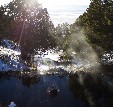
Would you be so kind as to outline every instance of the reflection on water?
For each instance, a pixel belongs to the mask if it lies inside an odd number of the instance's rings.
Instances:
[[[80,72],[78,72],[73,75],[69,76],[69,84],[72,91],[75,97],[76,98],[81,100],[82,101],[86,102],[88,107],[112,107],[113,103],[113,84],[112,82],[113,74],[108,73],[106,73],[110,75],[106,75],[105,73],[96,74],[95,76],[95,74]]]
[[[38,78],[40,77],[36,78],[38,77],[34,77],[32,78],[22,78],[21,80],[23,85],[27,87],[29,87],[33,85],[38,83],[40,79]]]
[[[12,77],[7,78],[3,76],[2,77],[0,80],[0,101],[2,101],[4,105],[8,105],[11,101],[14,101],[18,107],[75,107],[75,105],[79,107],[86,107],[83,102],[79,101],[80,100],[75,99],[71,92],[69,87],[68,86],[68,76],[61,78],[59,76],[51,75],[42,75],[44,76],[40,76],[40,81],[39,81],[36,79],[31,79],[29,80],[28,78],[20,79],[16,77]],[[52,97],[48,95],[47,91],[48,85],[49,85],[51,81],[55,81],[58,86],[60,90],[57,94],[57,96],[56,97]]]
[[[93,70],[90,72],[91,71],[86,72],[82,71],[77,71],[74,73],[70,73],[68,69],[67,71],[68,66],[69,66],[73,66],[74,65],[69,65],[67,66],[63,65],[57,65],[59,66],[55,66],[50,69],[46,71],[35,71],[31,72],[30,71],[26,72],[12,73],[0,74],[0,100],[4,105],[4,107],[8,105],[11,101],[14,101],[18,107],[112,107],[113,103],[113,73],[111,72],[105,72],[97,70],[99,72],[91,72],[96,70],[93,68],[87,70]],[[47,91],[49,84],[53,81],[55,81],[58,86],[59,90],[60,90],[55,97],[50,97],[52,96],[48,95]],[[40,75],[41,72],[44,74]],[[71,68],[70,71],[72,70]]]
[[[99,105],[99,100],[100,100],[102,96],[101,87],[100,89],[99,85],[95,79],[91,74],[87,74],[83,72],[78,72],[80,73],[75,73],[75,74],[70,76],[69,78],[69,82],[71,89],[73,93],[76,98],[81,100],[87,102],[88,106],[94,107],[98,107]]]

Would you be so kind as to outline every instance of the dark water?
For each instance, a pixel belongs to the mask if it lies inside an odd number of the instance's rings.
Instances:
[[[69,87],[68,80],[68,76],[61,78],[57,76],[49,76],[45,75],[47,76],[40,76],[40,80],[37,81],[37,80],[33,82],[33,80],[29,81],[31,80],[20,79],[13,77],[2,77],[0,80],[0,101],[3,101],[1,102],[5,104],[3,105],[7,105],[12,101],[14,101],[18,107],[76,107],[85,107],[84,103],[74,97]],[[47,90],[49,83],[54,80],[56,82],[58,86],[60,91],[56,97],[52,97],[48,95]]]
[[[4,106],[5,107],[7,107],[11,101],[14,101],[16,103],[17,107],[112,107],[113,105],[113,74],[112,72],[106,73],[95,74],[80,72],[74,74],[73,75],[61,77],[53,75],[42,75],[37,78],[19,78],[12,76],[3,76],[3,74],[0,78],[0,102],[2,102]],[[56,82],[60,90],[57,95],[58,96],[52,97],[47,93],[47,89],[52,80]]]

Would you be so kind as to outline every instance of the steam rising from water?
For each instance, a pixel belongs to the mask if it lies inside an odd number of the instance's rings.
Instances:
[[[72,62],[76,64],[78,68],[82,69],[85,68],[89,68],[94,66],[98,67],[96,66],[99,66],[98,59],[98,57],[96,53],[88,43],[86,40],[82,30],[81,30],[76,33],[74,33],[71,35],[71,39],[68,50],[67,49],[68,55],[69,53],[72,57],[73,55],[73,60]]]
[[[98,59],[98,57],[96,53],[92,48],[87,42],[84,35],[82,30],[78,31],[80,32],[74,33],[71,35],[70,34],[70,39],[69,48],[67,49],[67,53],[71,56],[73,57],[72,62],[72,64],[68,64],[67,66],[63,65],[65,66],[64,68],[62,64],[62,69],[63,69],[69,72],[73,72],[71,73],[78,71],[92,71],[93,70],[93,72],[97,70],[99,66]],[[44,62],[44,58],[40,58],[42,59],[42,61],[38,61],[42,63],[41,66],[40,66],[37,68],[41,71],[42,75],[45,71],[45,73],[49,72],[50,74],[51,70],[53,73],[54,69],[58,66],[54,64],[54,61],[53,61],[47,57],[47,59],[46,57]],[[92,68],[93,66],[93,69],[92,70],[89,68]]]

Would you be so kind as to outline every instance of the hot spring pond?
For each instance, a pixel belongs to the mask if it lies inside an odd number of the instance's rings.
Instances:
[[[112,74],[111,75],[111,76],[100,74],[100,76],[95,77],[95,76],[89,73],[79,72],[72,75],[58,76],[60,75],[41,75],[36,78],[37,77],[31,78],[19,78],[12,76],[8,76],[4,75],[0,76],[0,101],[3,105],[5,107],[10,104],[11,101],[14,101],[16,103],[17,107],[112,107],[113,101],[113,86],[112,81],[113,83]],[[47,89],[51,81],[55,81],[60,91],[58,92],[56,96],[51,97],[47,92]]]

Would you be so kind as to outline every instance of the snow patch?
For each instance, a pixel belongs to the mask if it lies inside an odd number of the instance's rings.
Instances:
[[[21,52],[20,47],[17,46],[14,42],[7,40],[3,40],[2,42],[2,46],[0,46],[0,71],[19,71],[24,70],[29,68],[27,67],[25,62],[22,60],[21,56]]]

